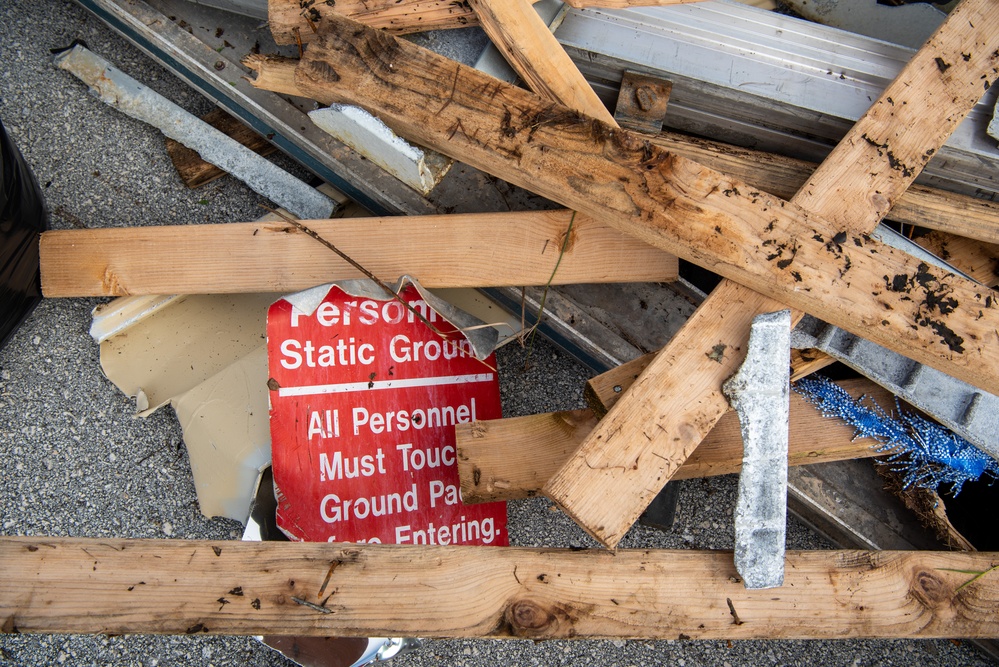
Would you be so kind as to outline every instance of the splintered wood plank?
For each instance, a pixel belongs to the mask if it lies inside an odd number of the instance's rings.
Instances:
[[[463,500],[468,504],[538,496],[547,481],[582,443],[599,421],[592,410],[577,410],[456,425],[458,465]],[[812,405],[796,393],[791,393],[789,435],[789,466],[868,457],[876,455],[871,448],[876,442],[867,438],[854,439],[855,429],[838,420],[825,417]],[[735,473],[741,469],[743,452],[740,426],[737,416],[731,411],[724,415],[673,476],[673,480]],[[865,379],[845,381],[840,385],[856,398],[865,395],[889,412],[895,409],[893,397],[888,391]]]
[[[984,305],[992,300],[974,282],[948,276],[841,224],[828,221],[693,162],[657,148],[641,137],[540,101],[536,96],[401,40],[342,18],[331,19],[332,30],[311,45],[296,71],[298,86],[317,99],[362,104],[402,134],[497,176],[611,224],[642,239],[846,329],[984,388],[999,390],[999,368],[989,361],[986,346],[999,337],[999,309]],[[982,67],[996,59],[975,47],[969,62]],[[943,293],[951,294],[941,313],[931,304]],[[968,39],[977,44],[980,30]],[[942,76],[934,63],[936,83]]]
[[[613,126],[617,125],[613,116],[606,108],[528,0],[468,0],[477,15],[484,30],[498,49],[531,90],[546,99],[557,102]]]
[[[780,302],[724,280],[607,414],[570,459],[548,480],[543,492],[603,544],[614,548],[646,507],[729,407],[720,386],[742,363],[748,339],[748,319],[781,308]],[[995,74],[999,51],[999,6],[984,0],[965,0],[896,78],[790,201],[815,214],[829,218],[845,237],[871,231],[977,101]],[[859,299],[891,309],[875,289]],[[926,358],[900,347],[892,349],[926,364]],[[872,329],[856,333],[871,339],[879,338]],[[792,327],[804,313],[792,312]],[[982,355],[980,363],[996,366]],[[710,344],[714,354],[703,351]],[[884,274],[887,287],[891,272]],[[989,338],[989,348],[998,342]]]
[[[693,3],[702,0],[565,0],[566,4],[575,8],[593,8],[616,9],[625,9],[631,7],[662,6]]]
[[[325,28],[327,17],[334,12],[348,16],[373,28],[382,29],[395,34],[405,34],[423,31],[462,28],[478,24],[478,18],[466,2],[457,2],[453,0],[338,0],[327,3],[321,2],[303,3],[299,0],[268,0],[268,20],[275,42],[279,45],[307,44],[313,40],[318,31]]]
[[[817,167],[816,163],[670,132],[646,137],[657,146],[742,180],[754,187],[782,198],[791,198]],[[999,203],[974,198],[920,185],[912,185],[898,200],[888,217],[900,223],[932,229],[947,230],[957,235],[999,243]],[[256,87],[278,93],[303,97],[308,95],[297,86],[294,73],[299,60],[273,55],[250,54],[243,60],[243,64],[255,71],[255,78],[250,82]]]
[[[816,163],[756,150],[737,147],[718,142],[686,136],[671,132],[664,132],[653,140],[657,145],[701,163],[719,171],[744,180],[751,185],[782,198],[791,198],[806,183],[817,167]],[[999,243],[999,203],[958,194],[935,188],[914,184],[902,193],[886,217],[904,224],[938,230],[993,243]]]
[[[675,281],[679,267],[676,258],[604,224],[563,210],[555,211],[343,219],[303,221],[308,226],[381,279],[391,281],[407,273],[427,287],[465,287],[560,284],[590,282]],[[361,272],[285,221],[206,225],[118,228],[44,232],[40,244],[42,288],[46,297],[293,291],[332,281],[365,277]]]
[[[299,63],[298,59],[272,54],[251,54],[246,55],[240,62],[254,72],[254,78],[249,80],[255,87],[284,95],[307,97],[307,93],[299,88],[295,79],[295,69]]]
[[[999,554],[986,552],[788,551],[785,583],[780,589],[746,590],[735,570],[730,551],[590,550],[308,543],[0,537],[0,626],[5,633],[178,634],[560,638],[782,639],[888,637],[995,637],[999,632]]]
[[[218,167],[202,159],[198,153],[175,140],[168,137],[165,139],[167,152],[185,185],[189,188],[196,188],[222,177],[227,173]],[[220,108],[216,108],[200,118],[201,119],[243,145],[263,156],[273,154],[277,149],[262,136]]]

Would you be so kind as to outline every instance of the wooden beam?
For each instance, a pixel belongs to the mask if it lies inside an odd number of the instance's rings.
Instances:
[[[303,8],[301,0],[268,0],[268,22],[275,41],[278,45],[307,44],[314,40],[317,32],[325,28],[327,16],[335,12],[352,18],[373,28],[382,29],[395,34],[406,34],[431,30],[453,29],[478,25],[478,17],[467,3],[450,0],[338,0],[334,3],[314,2]]]
[[[463,502],[475,503],[531,497],[541,495],[543,486],[581,444],[599,422],[593,410],[577,410],[456,425],[459,475]],[[825,417],[812,405],[796,393],[792,393],[790,407],[789,466],[868,457],[876,455],[870,448],[877,443],[869,438],[854,439],[855,429],[838,420]],[[735,473],[741,469],[743,451],[740,425],[737,416],[731,411],[724,415],[690,456],[678,469],[672,479],[685,479]],[[854,397],[866,395],[889,412],[895,409],[893,395],[864,378],[840,383]]]
[[[563,211],[315,220],[304,223],[381,279],[392,281],[404,274],[412,275],[427,287],[465,287],[560,284],[586,282],[675,281],[678,269],[676,258],[587,217]],[[44,232],[40,244],[42,287],[46,297],[249,292],[289,292],[332,281],[364,277],[360,271],[284,221],[205,225],[93,229]],[[573,226],[564,253],[560,252],[571,221]]]
[[[784,585],[780,589],[746,590],[736,572],[730,551],[591,550],[261,542],[0,537],[0,627],[5,633],[192,634],[557,638],[785,639],[887,637],[994,637],[999,635],[999,554],[975,552],[789,551]]]
[[[612,113],[606,108],[548,27],[534,10],[529,0],[468,0],[480,20],[481,26],[507,61],[525,82],[530,89],[545,99],[556,102],[613,126],[617,126]]]
[[[740,366],[748,343],[749,321],[757,315],[782,308],[774,293],[759,294],[727,280],[722,282],[612,408],[575,453],[547,482],[543,492],[607,547],[615,547],[633,523],[729,407],[720,387]],[[999,57],[999,6],[985,0],[965,0],[917,53],[790,201],[812,213],[829,219],[846,236],[871,232],[971,108],[996,74]],[[876,288],[857,300],[894,309],[881,299]],[[928,359],[912,350],[885,345],[924,364]],[[855,330],[856,334],[886,344],[876,331]],[[792,311],[792,326],[803,314]],[[855,321],[871,321],[857,311]],[[893,273],[883,273],[886,288]],[[979,33],[974,26],[990,26]],[[980,362],[999,367],[982,357]],[[711,355],[702,351],[711,344]],[[988,293],[989,305],[996,298]],[[805,309],[785,298],[790,305]]]
[[[319,100],[363,104],[402,134],[516,184],[609,223],[656,246],[682,256],[830,322],[979,386],[999,390],[999,368],[989,362],[985,347],[999,329],[999,310],[985,307],[986,294],[974,283],[948,276],[863,235],[844,232],[845,226],[807,214],[800,206],[779,200],[685,159],[652,146],[643,138],[539,101],[534,95],[379,31],[339,17],[335,28],[311,45],[297,70],[298,86]],[[921,305],[936,298],[925,290],[951,292],[957,307],[942,314]],[[993,59],[974,47],[973,65],[982,67]],[[868,165],[873,173],[890,170],[886,165]],[[909,159],[893,152],[893,160]]]
[[[658,136],[646,137],[652,142],[664,149],[745,181],[751,186],[783,198],[791,198],[817,168],[816,163],[670,132],[664,132]],[[999,244],[999,203],[974,198],[924,186],[912,185],[898,200],[887,217],[904,224],[948,231],[957,235]],[[251,82],[255,87],[288,95],[306,97],[307,93],[298,88],[294,72],[299,60],[272,55],[250,54],[242,62],[256,73]]]
[[[719,171],[744,180],[751,185],[782,198],[791,198],[808,180],[818,167],[817,163],[669,132],[665,132],[652,140],[659,146]],[[935,188],[913,184],[903,193],[885,217],[904,224],[938,230],[993,243],[999,243],[999,203],[958,194]]]
[[[565,0],[565,3],[575,8],[594,8],[617,9],[625,9],[631,7],[660,6],[664,6],[697,2],[702,0]]]
[[[912,185],[887,215],[890,219],[907,224],[947,233],[955,236],[975,239],[992,244],[999,244],[999,203],[950,193],[949,196],[940,197],[949,193],[920,185]]]

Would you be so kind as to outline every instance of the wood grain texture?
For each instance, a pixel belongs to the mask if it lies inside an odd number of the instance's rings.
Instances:
[[[914,240],[920,245],[979,282],[992,287],[999,285],[999,246],[941,232],[935,231]]]
[[[792,198],[819,166],[815,163],[757,150],[733,146],[724,143],[667,132],[652,139],[658,146],[745,181],[753,186],[785,199]],[[886,217],[904,224],[942,231],[952,234],[999,244],[999,203],[975,198],[925,186],[913,184],[900,195]]]
[[[609,410],[652,362],[656,358],[656,353],[648,353],[591,378],[584,387],[584,400],[598,418],[603,418]],[[795,381],[832,364],[836,360],[818,349],[802,350],[792,349],[790,357],[791,381]]]
[[[423,31],[460,28],[479,24],[477,17],[466,3],[449,0],[338,0],[334,3],[314,2],[305,7],[300,0],[268,0],[268,22],[275,41],[278,45],[308,44],[314,39],[318,31],[325,28],[329,16],[334,13],[343,14],[372,27],[397,34],[406,34]]]
[[[792,197],[818,165],[812,162],[671,132],[664,132],[659,135],[646,137],[653,143],[662,148],[744,181],[753,187],[786,199]],[[887,217],[904,224],[947,231],[956,235],[999,244],[999,203],[979,199],[919,185],[912,185],[899,198]],[[244,65],[255,71],[254,86],[286,95],[307,96],[297,85],[294,72],[299,60],[278,56],[251,54],[243,60]]]
[[[623,9],[631,7],[658,6],[664,6],[697,2],[702,0],[565,0],[566,4],[575,8],[592,8],[615,9]]]
[[[778,589],[747,591],[736,573],[730,552],[625,550],[619,552],[448,546],[358,545],[307,543],[0,537],[0,627],[5,633],[198,634],[548,638],[591,637],[697,639],[915,637],[993,637],[999,635],[999,574],[996,553],[824,551],[788,552],[784,586]]]
[[[544,484],[582,443],[599,421],[592,410],[577,410],[456,425],[459,472],[463,502],[475,503],[533,497],[541,494]],[[853,439],[855,429],[838,420],[825,417],[801,396],[792,392],[790,402],[789,438],[789,466],[875,456],[871,448],[876,442],[867,438]],[[743,450],[740,426],[736,413],[729,411],[719,421],[671,478],[675,480],[735,473],[741,469]],[[891,393],[866,379],[839,383],[854,397],[866,395],[887,411],[894,411],[895,405]]]
[[[534,9],[528,0],[468,0],[480,20],[481,26],[507,61],[520,76],[530,89],[545,99],[556,102],[613,126],[617,123],[550,30]]]
[[[652,145],[640,137],[575,114],[558,105],[545,105],[535,96],[395,38],[340,17],[339,28],[312,44],[296,71],[299,87],[324,101],[333,99],[367,106],[401,134],[615,226],[642,239],[821,318],[987,389],[999,386],[995,365],[983,362],[986,342],[997,337],[999,310],[983,307],[987,296],[974,283],[942,275],[906,255],[808,213],[796,205],[775,198]],[[922,312],[931,290],[952,292],[957,305],[948,313]],[[917,284],[914,295],[886,288],[886,275],[891,287]],[[963,339],[959,345],[948,329]]]
[[[404,273],[414,276],[426,287],[455,287],[559,284],[589,282],[675,281],[678,270],[676,258],[585,216],[563,211],[342,219],[306,221],[307,225],[384,281],[393,281]],[[365,277],[358,270],[285,221],[207,225],[119,228],[44,232],[40,245],[42,285],[46,297],[294,291],[336,280]],[[565,252],[561,252],[571,220],[572,226]]]
[[[569,460],[547,481],[543,492],[602,544],[613,547],[730,406],[719,389],[744,358],[744,318],[781,309],[772,291],[765,296],[724,280],[695,312],[699,327],[683,327],[615,404]],[[813,214],[827,218],[840,231],[839,239],[864,238],[889,210],[994,79],[999,59],[999,5],[983,0],[965,0],[872,105],[790,201]],[[913,348],[895,347],[882,337],[876,323],[861,313],[861,302],[893,312],[896,306],[881,299],[883,291],[868,283],[863,295],[856,294],[853,324],[865,323],[853,332],[931,366],[936,365]],[[708,364],[701,347],[717,339],[714,351],[728,351],[732,358],[713,356],[718,364]],[[994,335],[981,338],[983,352],[999,345],[999,328]],[[784,297],[785,301],[800,310],[792,311],[792,326],[802,317],[801,309],[831,321]],[[882,274],[886,290],[898,287],[891,272]],[[844,261],[838,279],[852,281],[855,277],[846,278],[850,261]],[[976,291],[992,306],[995,297],[979,286]],[[790,227],[781,238],[800,240]],[[986,352],[976,362],[993,365]],[[734,312],[732,303],[745,303],[744,311]],[[850,330],[850,325],[841,319],[835,324]],[[836,282],[832,267],[826,279]],[[826,250],[843,250],[828,244]]]
[[[280,94],[301,97],[306,97],[307,93],[299,88],[295,79],[295,70],[300,61],[296,59],[274,54],[249,54],[241,60],[242,64],[254,72],[254,76],[250,81],[255,87]]]

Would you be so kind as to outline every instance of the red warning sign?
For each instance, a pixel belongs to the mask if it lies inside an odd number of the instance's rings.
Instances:
[[[465,506],[460,499],[454,432],[455,424],[501,417],[495,356],[479,361],[465,336],[429,306],[411,284],[399,294],[414,310],[407,309],[400,301],[353,296],[334,285],[317,308],[307,314],[283,298],[270,307],[267,326],[273,470],[278,502],[277,525],[294,540],[413,544],[451,544],[508,545],[505,502]],[[415,310],[438,330],[437,334],[416,316]]]

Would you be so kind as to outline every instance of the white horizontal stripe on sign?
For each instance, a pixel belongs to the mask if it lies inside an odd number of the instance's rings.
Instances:
[[[483,374],[475,374],[378,381],[303,386],[295,387],[279,387],[279,396],[283,397],[292,396],[302,396],[377,390],[445,385],[452,385],[491,381],[494,376],[491,372]]]

